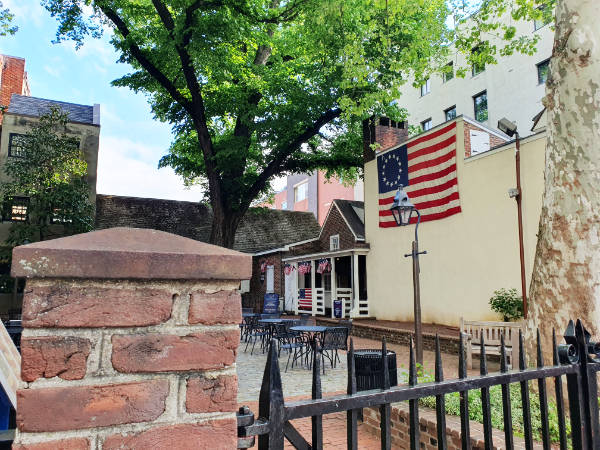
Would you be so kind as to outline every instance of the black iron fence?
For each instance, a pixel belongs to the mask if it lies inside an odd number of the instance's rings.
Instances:
[[[553,382],[557,412],[560,449],[568,449],[568,439],[573,449],[600,449],[600,429],[598,411],[597,374],[600,370],[600,345],[590,341],[590,335],[578,319],[576,326],[571,320],[564,336],[565,343],[558,345],[553,335],[553,365],[545,366],[538,332],[536,368],[527,368],[522,334],[519,338],[519,368],[508,369],[504,339],[501,343],[501,372],[488,373],[484,342],[481,343],[480,376],[468,377],[462,335],[460,340],[459,379],[444,380],[439,340],[436,344],[435,382],[418,384],[417,370],[411,341],[408,381],[408,386],[390,387],[388,358],[382,358],[383,389],[357,392],[353,345],[351,341],[348,355],[348,381],[347,394],[322,399],[319,357],[314,357],[312,370],[312,399],[286,403],[284,401],[276,347],[271,343],[260,393],[258,420],[246,406],[238,412],[238,448],[251,448],[258,436],[258,450],[283,449],[285,438],[297,449],[323,449],[322,415],[347,411],[347,449],[357,449],[357,419],[360,408],[379,407],[381,421],[381,449],[391,449],[391,403],[409,401],[410,448],[419,450],[419,415],[418,400],[425,397],[436,396],[437,443],[438,449],[446,449],[445,394],[458,392],[460,397],[461,440],[463,449],[471,449],[469,422],[469,390],[481,390],[485,449],[493,449],[490,397],[490,387],[500,385],[502,394],[505,448],[514,448],[511,409],[510,383],[519,383],[523,412],[523,436],[527,450],[533,448],[532,424],[529,382],[536,381],[540,407],[541,441],[544,449],[551,449],[546,380]],[[311,444],[296,430],[291,420],[311,417],[312,433]],[[566,414],[563,391],[563,380],[566,380],[569,415]],[[571,434],[567,436],[565,420],[570,420]],[[382,343],[382,355],[387,355],[385,339]]]

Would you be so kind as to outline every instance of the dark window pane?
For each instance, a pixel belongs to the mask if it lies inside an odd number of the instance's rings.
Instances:
[[[445,120],[448,121],[453,119],[456,118],[456,107],[454,106],[444,111],[445,113]]]
[[[488,109],[487,98],[487,94],[485,91],[473,97],[474,103],[474,113],[476,121],[485,122],[488,118]]]
[[[534,20],[534,30],[537,30],[543,27],[549,23],[550,23],[552,19],[550,14],[545,11],[545,7],[543,5],[537,8],[538,9],[540,13],[540,17],[539,18]]]
[[[432,127],[432,120],[430,119],[424,120],[426,121],[421,122],[421,127],[423,131],[427,131],[431,129]]]
[[[27,221],[28,216],[28,212],[29,200],[27,197],[15,197],[5,203],[4,220],[19,222],[23,222]]]
[[[537,65],[538,79],[538,84],[542,84],[546,83],[548,77],[549,71],[549,60],[547,60],[542,62]]]
[[[8,155],[12,157],[18,157],[22,158],[26,156],[26,140],[28,139],[27,135],[19,134],[15,134],[11,133],[9,137],[9,144]]]
[[[477,61],[473,63],[472,68],[472,75],[474,76],[484,71],[485,69],[485,64],[486,63]],[[472,52],[473,56],[476,58],[478,57],[482,50],[480,46],[478,46],[474,48],[473,47]]]
[[[454,78],[453,62],[450,62],[445,66],[444,71],[443,77],[443,81],[446,82]]]

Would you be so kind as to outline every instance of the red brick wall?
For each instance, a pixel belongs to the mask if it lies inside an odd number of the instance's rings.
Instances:
[[[250,291],[242,295],[242,299],[243,307],[253,308],[257,312],[262,312],[263,304],[267,286],[266,273],[261,274],[261,265],[264,260],[274,265],[274,293],[279,294],[281,301],[284,298],[285,290],[283,268],[281,260],[282,256],[282,252],[277,252],[271,254],[259,256],[253,256],[252,263],[252,277],[250,280]],[[261,275],[264,275],[264,279],[261,282]]]
[[[473,124],[463,120],[464,126],[464,139],[465,157],[471,157],[471,152],[470,131],[473,130],[478,131],[482,131],[488,133],[490,137],[490,148],[506,143],[508,140],[499,137],[493,134],[488,132],[486,129]]]
[[[385,117],[377,118],[372,117],[363,121],[363,158],[365,163],[374,159],[376,151],[377,153],[396,146],[400,144],[408,139],[408,130],[406,122],[395,122]],[[375,152],[371,148],[371,144],[375,143],[379,144]]]
[[[25,72],[25,60],[21,58],[17,58],[3,55],[1,59],[3,65],[0,83],[0,105],[7,106],[9,105],[11,96],[13,94],[23,94],[24,79],[26,75]],[[3,116],[0,114],[0,125],[2,122]]]
[[[206,270],[198,279],[170,280],[166,276],[158,254],[154,264],[132,264],[131,273],[121,279],[103,278],[99,272],[110,261],[119,268],[128,261],[128,244],[113,239],[114,249],[109,252],[94,250],[87,261],[97,277],[85,279],[89,272],[77,276],[70,272],[71,264],[61,264],[60,248],[50,248],[47,254],[41,249],[32,257],[14,257],[29,267],[39,267],[38,261],[51,259],[53,263],[49,278],[28,278],[24,295],[21,373],[24,384],[17,392],[17,435],[13,448],[21,450],[64,449],[202,448],[231,449],[237,447],[237,426],[234,414],[237,408],[237,378],[234,366],[240,337],[241,305],[236,274],[227,280],[216,271],[223,262],[223,250],[206,249],[198,253],[201,259],[197,265]],[[182,255],[194,254],[189,246],[197,244],[178,238],[164,243],[176,256],[169,267],[184,266]],[[248,255],[234,254],[228,264],[242,269],[241,278],[249,275],[250,259]],[[98,231],[65,239],[82,240],[106,231]],[[133,242],[141,242],[138,235],[130,237]]]

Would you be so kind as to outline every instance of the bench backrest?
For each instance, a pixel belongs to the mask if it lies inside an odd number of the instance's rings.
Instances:
[[[501,335],[504,334],[505,344],[508,347],[514,347],[518,345],[518,340],[519,330],[522,329],[522,322],[503,322],[481,321],[466,321],[461,318],[460,329],[461,333],[465,333],[470,336],[472,344],[480,345],[482,334],[486,345],[499,346],[501,342]]]

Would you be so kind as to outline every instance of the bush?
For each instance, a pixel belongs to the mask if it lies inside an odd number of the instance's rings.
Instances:
[[[512,321],[517,320],[523,317],[523,308],[522,297],[518,295],[516,289],[512,288],[513,289],[502,289],[494,291],[494,295],[490,299],[489,303],[493,311],[498,313],[502,316],[504,321]]]

